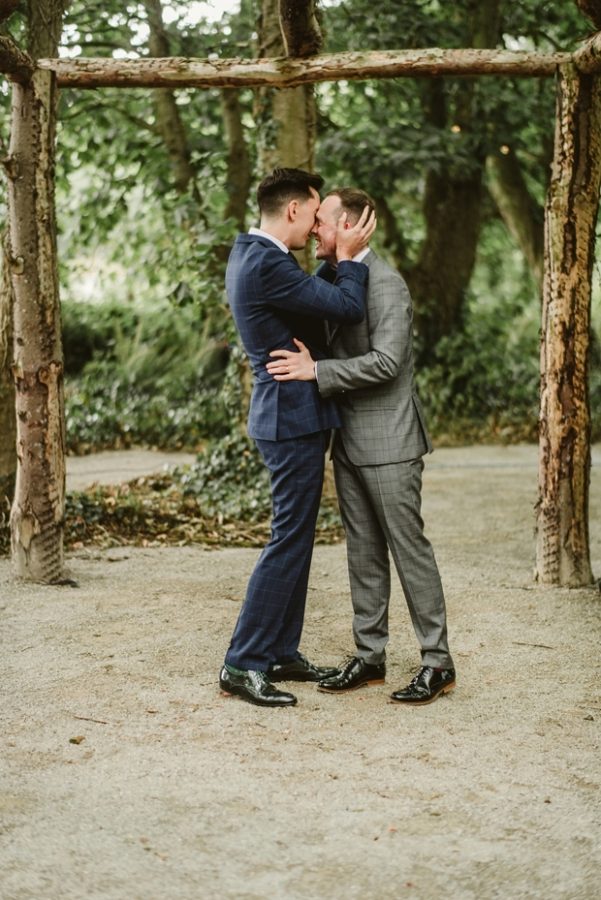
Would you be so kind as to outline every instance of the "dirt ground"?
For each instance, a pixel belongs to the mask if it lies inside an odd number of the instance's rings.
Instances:
[[[426,462],[423,510],[446,588],[451,644],[458,671],[457,690],[421,710],[387,703],[389,693],[409,679],[418,664],[417,648],[398,581],[393,589],[387,684],[339,696],[322,695],[311,685],[293,686],[300,703],[293,709],[264,710],[219,694],[217,676],[257,550],[206,551],[198,547],[77,552],[68,562],[79,588],[42,587],[12,581],[8,560],[0,560],[1,691],[0,736],[0,895],[3,900],[193,900],[219,898],[238,900],[352,900],[534,898],[599,898],[601,874],[601,596],[597,590],[544,589],[533,584],[533,506],[536,495],[536,447],[440,449]],[[319,663],[336,663],[352,652],[350,605],[344,545],[316,548],[302,650]],[[601,473],[594,465],[591,498],[591,543],[595,573],[601,576]]]

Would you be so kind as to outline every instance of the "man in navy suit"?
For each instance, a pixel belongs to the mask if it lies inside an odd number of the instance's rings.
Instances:
[[[260,183],[257,196],[261,217],[260,228],[238,236],[230,254],[226,274],[228,300],[255,378],[247,426],[271,475],[273,512],[271,539],[263,551],[252,574],[219,678],[222,691],[262,706],[288,706],[296,704],[296,696],[276,689],[274,681],[318,681],[338,671],[316,666],[299,653],[310,565],[324,472],[324,457],[330,431],[341,423],[333,400],[322,399],[314,382],[277,383],[266,370],[270,352],[279,348],[294,349],[293,337],[302,337],[318,358],[323,355],[314,340],[315,324],[326,319],[333,322],[359,322],[363,319],[368,267],[352,259],[365,246],[375,227],[375,218],[366,211],[352,228],[345,228],[342,219],[337,236],[337,274],[333,283],[305,274],[290,251],[303,249],[314,228],[323,181],[320,176],[296,169],[277,169]]]

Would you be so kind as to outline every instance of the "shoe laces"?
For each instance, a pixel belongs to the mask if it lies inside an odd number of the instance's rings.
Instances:
[[[413,678],[410,683],[412,685],[416,685],[422,676],[427,670],[433,668],[429,666],[421,666],[418,670]]]

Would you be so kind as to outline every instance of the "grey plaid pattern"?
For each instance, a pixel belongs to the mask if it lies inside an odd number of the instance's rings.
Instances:
[[[400,275],[370,251],[363,261],[370,267],[365,319],[362,323],[332,326],[330,332],[332,358],[317,362],[318,387],[323,397],[336,396],[343,424],[335,439],[333,457],[338,496],[347,538],[349,575],[354,613],[353,628],[358,655],[374,665],[383,661],[388,637],[388,609],[390,593],[390,552],[404,592],[422,655],[422,665],[453,667],[448,647],[445,602],[441,581],[432,547],[425,535],[421,515],[422,455],[433,450],[414,383],[412,340],[412,308],[409,290]],[[322,277],[332,277],[326,268],[321,270]]]
[[[334,451],[335,478],[347,541],[348,569],[354,613],[353,630],[358,655],[374,665],[383,662],[388,638],[388,612],[391,586],[389,549],[404,592],[413,625],[422,652],[422,664],[447,668],[453,665],[448,646],[445,603],[440,577],[432,547],[424,533],[421,507],[422,459],[377,466],[353,466],[345,452],[342,440],[337,440]]]

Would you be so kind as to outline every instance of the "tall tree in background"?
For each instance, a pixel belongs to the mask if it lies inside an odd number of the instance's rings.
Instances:
[[[10,259],[7,242],[3,239],[0,251],[0,527],[5,527],[8,517],[8,511],[12,502],[17,464],[16,441],[15,394],[12,374],[13,344],[12,315],[13,298],[10,274]],[[17,7],[17,1],[4,3],[0,9],[0,21],[8,19]],[[0,144],[5,151],[8,135],[1,135]],[[1,33],[6,33],[4,26]]]
[[[13,110],[7,167],[8,177],[10,270],[14,301],[14,371],[16,391],[18,468],[11,517],[13,561],[18,576],[41,582],[58,582],[63,576],[63,528],[65,491],[63,387],[63,361],[59,301],[54,200],[54,169],[57,90],[51,73],[36,71],[28,82],[13,85]],[[28,33],[27,50],[33,59],[57,55],[64,9],[64,0],[31,0],[28,6]]]
[[[10,279],[8,254],[3,252],[1,261],[2,269],[0,276],[0,525],[5,525],[8,520],[8,511],[13,498],[15,477],[17,464],[16,441],[15,393],[11,367],[13,356],[12,311],[12,289]]]
[[[259,164],[261,173],[265,173],[277,165],[298,167],[311,170],[314,163],[316,128],[315,102],[312,85],[282,90],[266,89],[258,90],[255,115],[261,134],[259,150]],[[293,4],[280,0],[261,0],[258,58],[270,58],[291,55],[307,55],[318,52],[321,45],[321,36],[316,24],[314,0],[304,0],[300,3]],[[299,48],[286,46],[280,20],[280,5],[284,11],[294,6],[304,8],[315,23],[312,43],[307,42],[299,54]]]
[[[429,79],[423,91],[425,121],[439,129],[452,129],[460,143],[471,145],[471,150],[466,152],[459,146],[457,159],[427,171],[423,199],[425,234],[417,260],[406,274],[415,304],[415,321],[421,340],[421,362],[432,360],[438,340],[460,329],[467,291],[473,271],[480,232],[484,166],[486,153],[483,142],[478,139],[479,113],[477,80],[465,79],[455,87],[454,101],[451,105],[443,80]],[[469,37],[468,45],[478,49],[496,47],[500,35],[500,14],[501,0],[472,0],[465,8]]]
[[[156,117],[157,128],[168,154],[171,166],[173,183],[177,191],[182,194],[189,189],[200,206],[201,199],[196,180],[196,173],[191,160],[191,152],[185,126],[182,120],[174,92],[167,88],[157,88],[152,91],[152,96]],[[152,57],[168,57],[173,55],[163,20],[162,0],[144,0],[143,5],[146,12],[149,29],[148,49]]]
[[[276,166],[297,167],[312,171],[315,163],[316,113],[313,85],[303,85],[298,87],[281,90],[263,88],[256,92],[255,116],[259,130],[258,166],[261,176]],[[318,52],[321,46],[321,33],[317,24],[315,0],[304,0],[294,3],[289,0],[261,0],[258,57],[265,58],[288,56],[307,56]],[[308,269],[311,265],[312,256],[309,246],[305,252],[297,253],[300,262]]]

